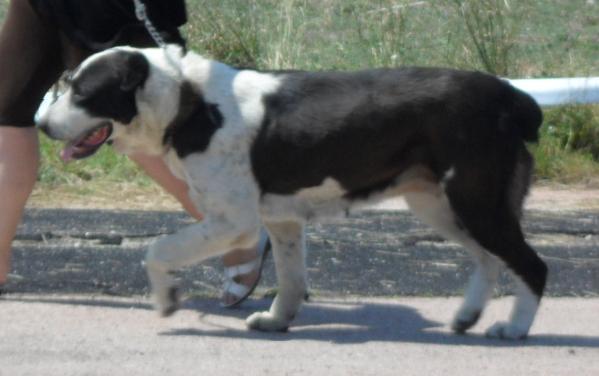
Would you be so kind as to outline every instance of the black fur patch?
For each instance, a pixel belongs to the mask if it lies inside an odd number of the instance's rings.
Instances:
[[[460,320],[454,323],[452,327],[453,331],[459,334],[463,334],[469,329],[477,323],[481,315],[481,311],[477,311],[470,317],[466,320]]]
[[[489,145],[519,144],[526,140],[534,140],[540,123],[540,111],[532,99],[497,78],[482,73],[430,68],[406,68],[372,70],[353,73],[328,73],[288,72],[281,74],[282,84],[277,92],[264,98],[265,119],[251,150],[253,171],[263,193],[291,194],[303,188],[318,186],[327,178],[334,178],[348,193],[347,198],[364,198],[391,185],[397,176],[410,167],[421,165],[428,168],[439,179],[455,163],[472,154],[505,160],[497,163],[513,164],[513,155],[505,156]]]
[[[253,172],[263,194],[291,195],[302,189],[321,185],[325,179],[332,178],[347,191],[346,198],[361,198],[388,187],[407,168],[420,165],[431,172],[439,182],[451,167],[454,176],[444,182],[443,187],[459,227],[463,227],[481,246],[498,257],[521,278],[538,297],[542,297],[547,277],[547,267],[525,241],[513,202],[521,202],[526,189],[513,193],[514,180],[529,182],[530,169],[524,169],[516,176],[517,165],[531,164],[526,151],[525,141],[536,141],[542,120],[541,110],[532,98],[500,79],[483,73],[430,68],[408,68],[392,70],[374,70],[352,73],[323,73],[289,72],[281,75],[282,84],[277,92],[264,98],[265,116],[262,126],[252,146],[251,157]]]
[[[174,148],[181,159],[193,153],[205,151],[210,143],[211,138],[218,129],[222,127],[223,121],[223,117],[217,105],[205,102],[201,94],[196,91],[189,82],[185,82],[181,85],[180,94],[180,102],[178,114],[171,124],[167,128],[163,137],[163,144]]]
[[[97,59],[84,69],[71,84],[73,92],[72,100],[79,107],[85,109],[91,116],[110,119],[127,125],[138,114],[135,98],[135,91],[144,85],[149,73],[149,63],[143,54],[137,52],[119,51]]]

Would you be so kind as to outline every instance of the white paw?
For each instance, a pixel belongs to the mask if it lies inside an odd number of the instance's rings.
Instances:
[[[463,334],[475,324],[480,319],[481,311],[460,310],[456,315],[451,325],[451,329],[455,332],[459,334]]]
[[[163,290],[154,292],[155,307],[158,312],[162,317],[166,317],[170,316],[176,312],[180,308],[179,297],[179,292],[177,286],[172,286],[172,287],[164,289]]]
[[[515,326],[509,323],[503,322],[498,322],[486,330],[486,336],[490,338],[494,338],[512,340],[521,340],[526,338],[528,334],[528,330],[521,328]]]
[[[284,332],[288,330],[289,324],[289,320],[284,320],[273,315],[267,311],[262,312],[257,312],[249,316],[246,321],[247,326],[251,329],[263,331],[279,331]]]

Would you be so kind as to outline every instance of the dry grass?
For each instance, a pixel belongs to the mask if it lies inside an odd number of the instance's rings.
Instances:
[[[537,77],[599,75],[599,4],[590,5],[584,1],[558,0],[435,0],[188,0],[189,22],[185,29],[192,49],[235,65],[254,66],[264,69],[286,68],[309,69],[356,69],[379,66],[404,65],[440,65],[471,69],[480,69],[516,77]],[[115,156],[108,147],[88,160],[65,165],[57,158],[60,145],[42,139],[42,166],[32,203],[39,206],[64,205],[83,207],[90,205],[116,206],[115,201],[125,202],[127,206],[138,208],[175,208],[176,204],[164,194],[125,157]],[[572,142],[563,142],[563,133],[551,133],[546,123],[541,145],[535,148],[538,178],[560,182],[593,184],[599,174],[599,146],[580,143],[580,138],[568,137]],[[587,110],[563,109],[566,116],[553,112],[553,119],[565,119],[552,125],[560,130],[574,129],[577,112],[584,114]],[[594,134],[592,129],[578,127],[580,134]],[[0,1],[0,20],[3,16],[7,1]],[[599,116],[595,106],[594,119]]]
[[[38,185],[34,190],[28,202],[28,207],[45,208],[61,208],[84,209],[98,208],[116,210],[142,210],[165,211],[177,211],[182,210],[180,204],[171,196],[155,185],[141,186],[135,184],[98,181],[92,184],[72,185],[58,185],[54,186]]]

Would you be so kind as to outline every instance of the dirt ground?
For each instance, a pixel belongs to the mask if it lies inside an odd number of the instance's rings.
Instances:
[[[589,188],[577,186],[541,185],[533,188],[531,193],[528,198],[526,204],[527,209],[545,210],[552,211],[568,210],[572,211],[577,210],[594,210],[599,208],[599,189],[595,188]]]
[[[180,209],[178,202],[155,186],[141,188],[130,185],[125,184],[117,186],[108,186],[95,190],[92,194],[84,191],[68,191],[61,188],[52,189],[46,188],[36,188],[31,197],[28,206],[34,208],[73,208],[84,209],[99,208],[104,209],[157,210],[175,211]],[[563,211],[594,210],[599,209],[599,188],[577,185],[537,184],[532,189],[525,204],[527,209],[550,211]],[[407,209],[402,199],[394,199],[375,205],[376,209],[398,210]]]

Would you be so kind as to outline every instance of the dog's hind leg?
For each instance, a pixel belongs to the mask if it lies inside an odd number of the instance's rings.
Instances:
[[[267,331],[286,331],[290,323],[294,318],[299,309],[307,289],[305,263],[305,245],[303,224],[296,222],[266,222],[265,226],[269,233],[272,244],[278,283],[278,293],[273,302],[269,311],[255,313],[247,318],[248,328]]]
[[[451,326],[456,333],[463,333],[474,325],[479,319],[486,304],[492,295],[493,289],[499,273],[499,261],[483,248],[458,224],[458,220],[450,206],[447,198],[442,191],[435,192],[409,193],[404,198],[415,215],[425,223],[431,226],[443,236],[464,246],[473,256],[477,264],[476,269],[470,280],[463,303],[455,316]]]
[[[547,274],[547,267],[530,246],[525,242],[519,221],[520,213],[510,200],[510,184],[504,184],[493,169],[469,167],[463,175],[458,174],[446,183],[445,191],[452,209],[467,232],[485,249],[504,262],[515,275],[520,286],[510,320],[506,323],[499,323],[491,327],[487,332],[487,336],[511,339],[520,339],[526,337],[533,322],[544,290]]]
[[[500,264],[496,258],[482,249],[475,257],[477,264],[475,272],[471,277],[466,292],[464,301],[454,318],[451,327],[453,331],[460,334],[464,333],[474,325],[480,317],[484,308],[489,300],[492,296],[494,286],[498,277]]]

